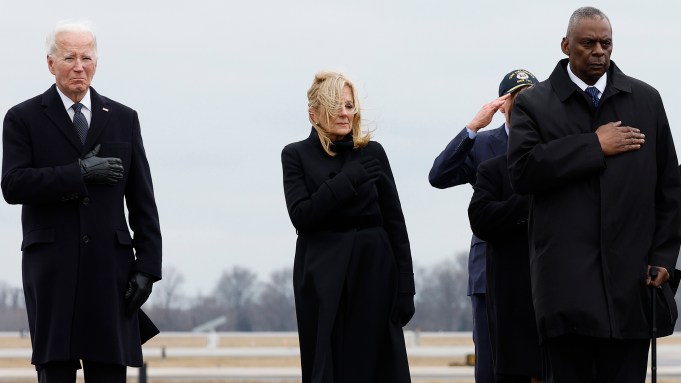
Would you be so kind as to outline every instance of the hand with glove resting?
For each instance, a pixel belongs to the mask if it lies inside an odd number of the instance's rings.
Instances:
[[[101,146],[98,144],[95,148],[84,156],[79,162],[81,169],[81,173],[86,183],[91,184],[105,184],[112,185],[117,183],[123,177],[124,169],[120,158],[105,158],[97,157]]]
[[[151,276],[141,272],[136,272],[129,280],[127,289],[124,296],[126,303],[126,315],[131,315],[143,305],[151,294],[154,280]]]
[[[343,166],[342,171],[347,177],[355,188],[357,188],[367,182],[375,182],[379,178],[381,171],[380,161],[372,156],[365,156],[356,161],[352,161],[347,163]]]

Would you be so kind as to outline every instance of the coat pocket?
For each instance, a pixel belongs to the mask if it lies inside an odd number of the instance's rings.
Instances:
[[[116,230],[116,239],[118,244],[126,246],[132,246],[132,238],[128,230]]]
[[[49,243],[53,243],[55,240],[55,230],[52,228],[48,229],[41,229],[33,230],[24,235],[22,242],[21,249],[23,251],[33,245],[40,244]]]

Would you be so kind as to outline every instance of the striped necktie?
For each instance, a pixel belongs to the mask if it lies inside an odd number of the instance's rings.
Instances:
[[[599,91],[595,86],[590,86],[585,89],[585,92],[591,96],[592,102],[594,106],[594,107],[598,108],[599,103],[599,99],[598,97]]]
[[[73,122],[82,144],[84,144],[87,134],[89,126],[87,121],[84,115],[81,111],[83,104],[79,103],[75,103],[72,107],[75,113],[74,114]]]

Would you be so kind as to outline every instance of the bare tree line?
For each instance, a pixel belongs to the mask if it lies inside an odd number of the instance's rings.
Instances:
[[[214,321],[218,324],[214,329],[218,331],[297,331],[291,269],[284,268],[271,273],[266,281],[259,280],[256,272],[237,265],[224,270],[210,294],[189,296],[182,291],[185,279],[180,270],[170,266],[163,269],[164,280],[154,285],[152,297],[143,308],[162,331],[190,331],[210,321]],[[472,316],[470,302],[467,296],[467,253],[461,253],[429,266],[415,268],[417,288],[416,303],[416,314],[406,328],[426,331],[472,331]],[[26,331],[27,323],[22,289],[0,282],[0,331]],[[681,308],[681,294],[677,294],[676,299]],[[677,321],[676,329],[681,331],[681,321]]]
[[[182,293],[184,278],[178,270],[172,267],[165,269],[163,282],[154,287],[153,299],[144,309],[163,331],[187,331],[216,318],[225,317],[226,322],[217,327],[215,331],[297,331],[292,283],[292,269],[286,268],[273,272],[267,281],[259,281],[255,272],[240,266],[234,266],[223,272],[211,294],[204,296],[186,297]],[[467,281],[467,255],[463,253],[428,267],[417,267],[415,271],[418,287],[416,298],[416,314],[407,328],[429,331],[469,331],[472,327],[470,303],[466,295]]]

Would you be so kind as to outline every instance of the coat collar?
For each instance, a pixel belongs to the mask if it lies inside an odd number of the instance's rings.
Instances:
[[[549,78],[552,86],[560,100],[564,102],[576,92],[583,93],[579,88],[569,77],[567,70],[569,59],[566,58],[559,61]],[[631,85],[629,80],[611,59],[608,71],[608,79],[606,87],[601,98],[601,103],[611,96],[620,92],[624,92],[631,93]]]
[[[109,103],[107,99],[97,93],[94,88],[90,88],[92,112],[92,117],[85,144],[81,143],[72,122],[56,89],[56,85],[52,85],[42,96],[41,104],[47,117],[52,121],[72,145],[81,155],[86,153],[91,150],[101,133],[108,123],[111,114]]]

